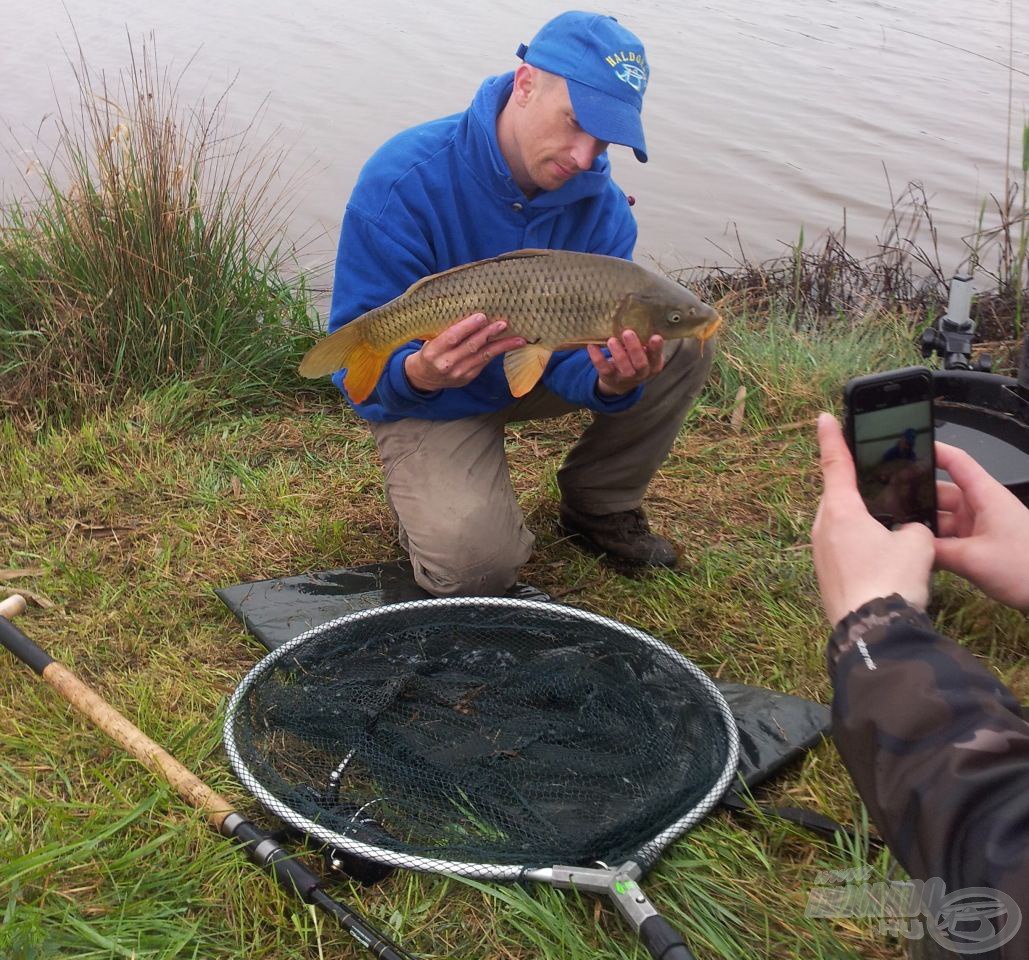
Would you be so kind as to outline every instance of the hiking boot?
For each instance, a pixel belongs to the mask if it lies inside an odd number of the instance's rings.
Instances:
[[[562,502],[559,513],[559,522],[564,531],[575,536],[596,552],[605,554],[612,559],[629,564],[674,567],[678,559],[678,552],[671,542],[651,531],[644,511],[640,508],[604,515],[583,514]]]
[[[553,599],[550,595],[529,584],[518,581],[502,595],[506,598],[513,598],[521,600],[540,601],[540,602],[549,601]]]

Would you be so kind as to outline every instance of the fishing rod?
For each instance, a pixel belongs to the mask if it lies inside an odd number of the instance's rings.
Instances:
[[[233,809],[231,805],[99,696],[67,668],[55,660],[10,622],[24,611],[27,605],[19,594],[0,601],[0,644],[40,676],[70,704],[175,790],[187,803],[204,813],[210,825],[222,835],[237,842],[251,861],[271,874],[283,888],[334,917],[353,938],[380,960],[416,960],[413,956],[391,941],[353,910],[330,897],[321,887],[321,879],[265,833]]]

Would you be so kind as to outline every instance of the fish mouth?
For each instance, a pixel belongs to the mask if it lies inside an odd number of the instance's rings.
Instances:
[[[712,319],[707,322],[701,329],[697,335],[698,339],[702,342],[706,341],[713,337],[721,327],[723,323],[723,319],[720,314],[715,313]]]

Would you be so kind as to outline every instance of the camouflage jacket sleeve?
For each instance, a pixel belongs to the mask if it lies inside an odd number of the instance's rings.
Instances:
[[[914,880],[942,879],[948,893],[971,887],[991,888],[1011,896],[1023,911],[1022,928],[1015,940],[1004,946],[1002,957],[1029,957],[1029,727],[1013,694],[968,651],[934,631],[928,618],[896,595],[870,602],[842,620],[831,635],[827,660],[834,687],[833,737],[860,794],[894,854]]]

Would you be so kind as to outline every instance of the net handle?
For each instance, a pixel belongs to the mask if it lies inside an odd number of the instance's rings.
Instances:
[[[639,934],[641,941],[651,955],[658,960],[696,960],[694,954],[690,951],[677,931],[662,916],[656,915],[644,921],[640,927]]]
[[[633,862],[628,862],[616,868],[588,868],[560,866],[530,873],[528,878],[547,883],[559,888],[572,889],[608,897],[619,913],[637,934],[650,955],[658,960],[696,960],[679,933],[659,913],[638,885],[641,867]]]
[[[65,700],[175,790],[187,803],[204,813],[209,823],[223,835],[240,843],[252,861],[269,871],[279,883],[308,902],[314,903],[333,914],[356,941],[382,960],[414,960],[411,956],[364,921],[358,914],[324,894],[320,889],[320,879],[292,856],[267,834],[261,831],[234,810],[230,804],[98,695],[67,668],[55,660],[10,621],[27,609],[24,598],[16,594],[0,602],[0,644],[39,675]]]

